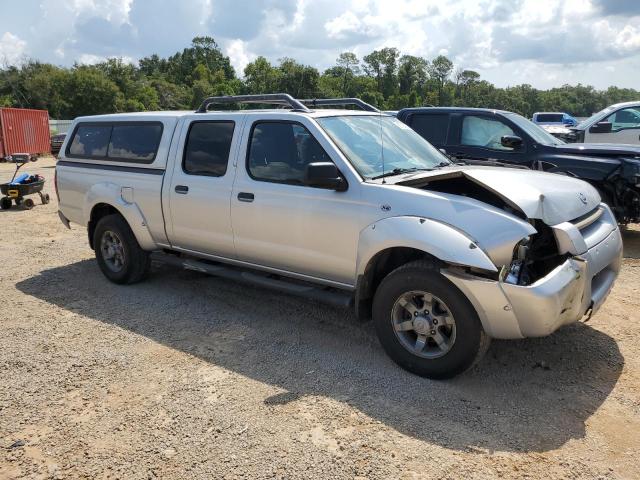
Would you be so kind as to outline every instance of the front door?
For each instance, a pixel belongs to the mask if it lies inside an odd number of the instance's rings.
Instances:
[[[611,123],[611,132],[593,133],[588,130],[585,133],[585,143],[607,143],[630,144],[640,144],[640,107],[628,107],[616,111],[602,121]]]
[[[529,165],[530,161],[526,157],[526,139],[500,118],[495,116],[465,115],[460,119],[460,137],[455,147],[449,147],[451,154],[459,158],[482,159],[495,160],[509,163]],[[520,136],[523,140],[523,144],[517,148],[502,146],[501,139],[504,135],[513,136]]]
[[[305,168],[309,163],[334,161],[310,131],[319,127],[286,120],[257,120],[252,124],[248,121],[245,129],[247,137],[245,154],[240,153],[231,203],[232,222],[238,259],[257,265],[350,285],[354,282],[359,232],[359,185],[353,181],[345,192],[307,186],[304,182]]]
[[[243,117],[235,116],[234,120],[209,115],[188,120],[182,130],[169,187],[169,212],[171,220],[167,227],[169,240],[172,246],[188,250],[230,258],[235,257],[230,215],[230,203],[235,167],[230,159],[235,151],[241,127],[235,121]]]

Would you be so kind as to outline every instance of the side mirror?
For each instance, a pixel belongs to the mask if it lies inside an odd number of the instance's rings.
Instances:
[[[331,162],[315,162],[307,165],[305,172],[304,183],[308,186],[319,188],[331,189],[338,191],[343,191],[347,190],[347,183],[340,173],[337,167]]]
[[[589,132],[592,133],[610,133],[612,130],[612,122],[602,121],[597,123],[590,127]]]
[[[517,149],[521,147],[523,143],[522,138],[514,135],[505,135],[501,137],[501,145],[508,148]]]

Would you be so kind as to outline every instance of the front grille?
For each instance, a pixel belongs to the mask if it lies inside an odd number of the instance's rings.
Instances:
[[[588,248],[591,248],[605,239],[611,232],[617,228],[617,222],[610,210],[603,203],[589,212],[571,221],[572,224],[578,229],[584,240]]]
[[[600,205],[591,211],[571,221],[577,228],[581,231],[585,229],[600,219],[604,212],[604,210]]]

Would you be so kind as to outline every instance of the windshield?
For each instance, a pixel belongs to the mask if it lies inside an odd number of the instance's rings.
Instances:
[[[590,126],[595,118],[596,117],[604,116],[605,114],[610,112],[614,110],[616,106],[609,106],[600,111],[596,113],[579,123],[576,127],[578,129],[583,129],[583,130]]]
[[[341,116],[317,118],[316,120],[341,150],[362,177],[369,179],[395,170],[403,173],[410,170],[431,169],[451,163],[445,156],[405,124],[393,117],[367,115],[369,116]]]
[[[528,134],[532,139],[538,143],[546,145],[560,145],[566,143],[553,135],[552,135],[536,124],[525,118],[515,113],[509,113],[505,115],[508,118]]]

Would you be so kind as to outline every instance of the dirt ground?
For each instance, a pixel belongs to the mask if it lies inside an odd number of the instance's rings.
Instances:
[[[568,326],[548,338],[494,342],[484,360],[471,371],[451,381],[437,382],[419,378],[396,367],[384,354],[369,324],[359,324],[348,312],[170,267],[156,267],[147,282],[127,287],[110,284],[99,271],[82,228],[65,229],[56,216],[56,200],[48,205],[0,212],[0,478],[438,478],[465,479],[522,478],[640,478],[640,228],[625,231],[625,262],[617,285],[603,308],[587,323]],[[53,195],[54,161],[46,158],[24,168],[47,176],[46,190]],[[10,177],[12,165],[0,164],[0,181]]]

